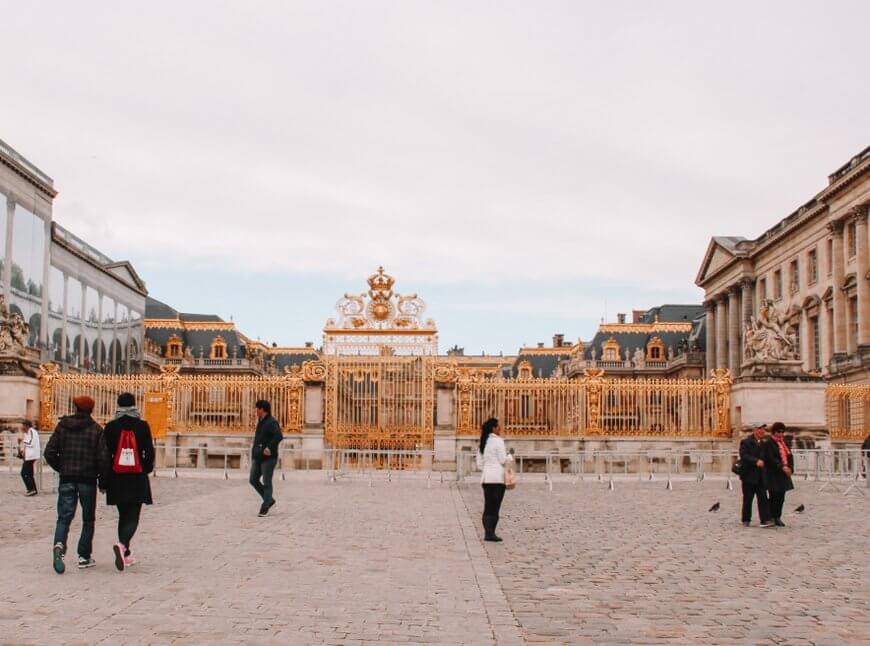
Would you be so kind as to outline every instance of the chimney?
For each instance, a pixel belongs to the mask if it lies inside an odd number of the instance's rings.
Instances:
[[[542,342],[538,342],[537,345],[538,348],[540,349],[544,348],[544,343]]]
[[[308,348],[313,348],[313,342],[311,341],[306,341],[305,343],[305,347]]]
[[[641,323],[643,319],[645,312],[644,310],[632,310],[632,322],[636,324]]]
[[[617,314],[618,324],[625,324],[625,321],[626,317],[625,313],[619,313]]]
[[[553,337],[553,348],[559,348],[563,347],[564,343],[564,334],[555,334]]]

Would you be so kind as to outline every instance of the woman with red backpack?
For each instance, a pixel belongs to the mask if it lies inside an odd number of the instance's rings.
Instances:
[[[113,546],[116,567],[120,572],[136,562],[130,551],[130,543],[138,527],[142,504],[153,504],[149,478],[148,474],[153,471],[155,455],[152,436],[148,423],[141,419],[141,414],[135,405],[135,396],[130,393],[122,393],[117,400],[118,407],[114,419],[105,426],[104,435],[111,463],[105,468],[105,487],[107,495],[107,504],[117,506],[119,514],[118,527],[118,543]]]

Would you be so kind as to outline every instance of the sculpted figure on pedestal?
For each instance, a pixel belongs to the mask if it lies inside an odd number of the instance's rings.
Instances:
[[[24,353],[29,331],[29,327],[21,315],[16,312],[10,313],[2,294],[0,294],[0,354],[11,355],[20,355]]]
[[[752,317],[746,327],[744,338],[744,359],[765,361],[792,360],[797,358],[797,340],[795,330],[775,307],[773,301],[768,299],[764,303],[758,317]]]

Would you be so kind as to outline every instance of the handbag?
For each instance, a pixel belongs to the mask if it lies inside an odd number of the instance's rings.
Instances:
[[[516,475],[512,468],[506,468],[504,476],[505,484],[506,489],[511,490],[516,487],[517,480]]]
[[[739,459],[732,465],[731,469],[734,474],[738,476],[742,476],[745,470],[744,463]]]

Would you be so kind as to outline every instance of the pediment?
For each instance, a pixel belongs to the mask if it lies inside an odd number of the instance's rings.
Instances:
[[[126,261],[120,261],[105,266],[105,268],[124,282],[141,291],[145,290],[144,283],[135,271],[130,263]]]
[[[700,270],[696,279],[696,285],[701,286],[710,277],[735,260],[736,255],[724,247],[714,238],[711,240],[702,262]]]

